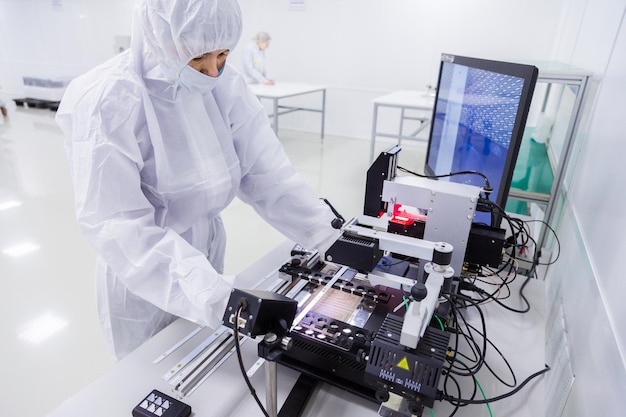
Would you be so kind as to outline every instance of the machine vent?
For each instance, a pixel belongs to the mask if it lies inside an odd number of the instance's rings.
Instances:
[[[346,234],[342,235],[339,240],[343,240],[351,243],[369,247],[373,245],[372,241],[352,235]]]
[[[396,316],[391,315],[387,315],[378,332],[377,333],[376,338],[382,341],[395,345],[399,343],[402,327],[403,322],[401,318]]]
[[[428,364],[420,362],[421,363],[416,363],[415,367],[412,371],[412,380],[426,385],[436,387],[435,383],[436,383],[439,370],[439,367],[433,367]]]
[[[360,364],[356,361],[337,354],[327,347],[317,345],[313,343],[298,339],[294,339],[293,345],[289,355],[295,354],[298,350],[305,351],[309,354],[319,357],[319,360],[328,363],[333,363],[354,369],[362,372],[365,368],[365,364]]]
[[[438,361],[444,362],[446,358],[446,353],[448,348],[449,334],[430,327],[429,326],[417,347],[417,350],[420,355],[430,357]]]

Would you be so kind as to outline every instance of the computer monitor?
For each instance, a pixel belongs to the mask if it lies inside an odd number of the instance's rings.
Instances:
[[[478,171],[486,176],[492,189],[489,199],[504,210],[539,69],[531,65],[494,61],[446,54],[442,54],[434,108],[425,165],[425,174],[435,176],[462,171]],[[440,178],[446,180],[485,187],[485,181],[481,176],[469,174]],[[473,222],[499,227],[502,216],[497,211],[494,216],[486,212],[477,212]]]

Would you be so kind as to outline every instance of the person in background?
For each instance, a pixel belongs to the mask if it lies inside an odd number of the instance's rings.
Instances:
[[[269,46],[271,39],[270,35],[265,32],[259,32],[254,39],[254,42],[248,45],[244,50],[242,56],[242,72],[247,83],[252,84],[262,84],[271,85],[275,84],[274,80],[268,77],[265,62],[265,51]]]
[[[219,324],[232,288],[237,284],[234,276],[223,274],[226,235],[220,214],[236,196],[253,207],[259,215],[293,241],[321,250],[339,235],[330,225],[335,216],[296,172],[275,135],[263,108],[236,69],[227,63],[228,56],[239,40],[242,26],[241,15],[237,0],[139,0],[135,11],[131,47],[71,82],[55,116],[66,137],[65,144],[70,163],[75,195],[75,210],[81,231],[97,252],[97,289],[100,320],[114,357],[121,359],[179,316],[212,328]]]

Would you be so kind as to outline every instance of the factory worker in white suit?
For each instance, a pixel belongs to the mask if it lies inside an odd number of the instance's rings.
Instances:
[[[81,230],[98,253],[97,276],[98,307],[103,328],[116,358],[122,358],[177,317],[183,317],[203,325],[216,326],[222,317],[231,288],[236,284],[233,276],[223,275],[225,232],[219,214],[237,196],[251,205],[267,221],[289,238],[311,248],[332,240],[336,232],[330,225],[334,216],[295,172],[270,126],[266,113],[239,73],[226,62],[228,54],[238,42],[242,26],[240,10],[236,0],[140,0],[135,11],[131,48],[74,80],[68,87],[57,114],[57,121],[64,131],[75,191],[75,208]]]
[[[267,72],[265,55],[265,51],[269,46],[271,39],[270,35],[265,32],[260,32],[254,37],[254,42],[245,47],[242,54],[242,73],[247,83],[252,84],[262,84],[271,85],[275,84],[275,81],[267,76]]]

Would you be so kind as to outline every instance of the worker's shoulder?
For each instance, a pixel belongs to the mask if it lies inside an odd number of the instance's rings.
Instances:
[[[254,44],[254,42],[247,44],[244,48],[244,50],[251,51],[259,49],[255,42]]]
[[[133,98],[141,100],[141,80],[138,74],[133,70],[131,65],[127,64],[121,57],[115,57],[97,66],[73,80],[68,87],[69,97],[73,96],[73,101],[78,102],[86,100],[91,100],[100,102],[108,100],[115,101],[119,100],[130,101],[134,101]]]

